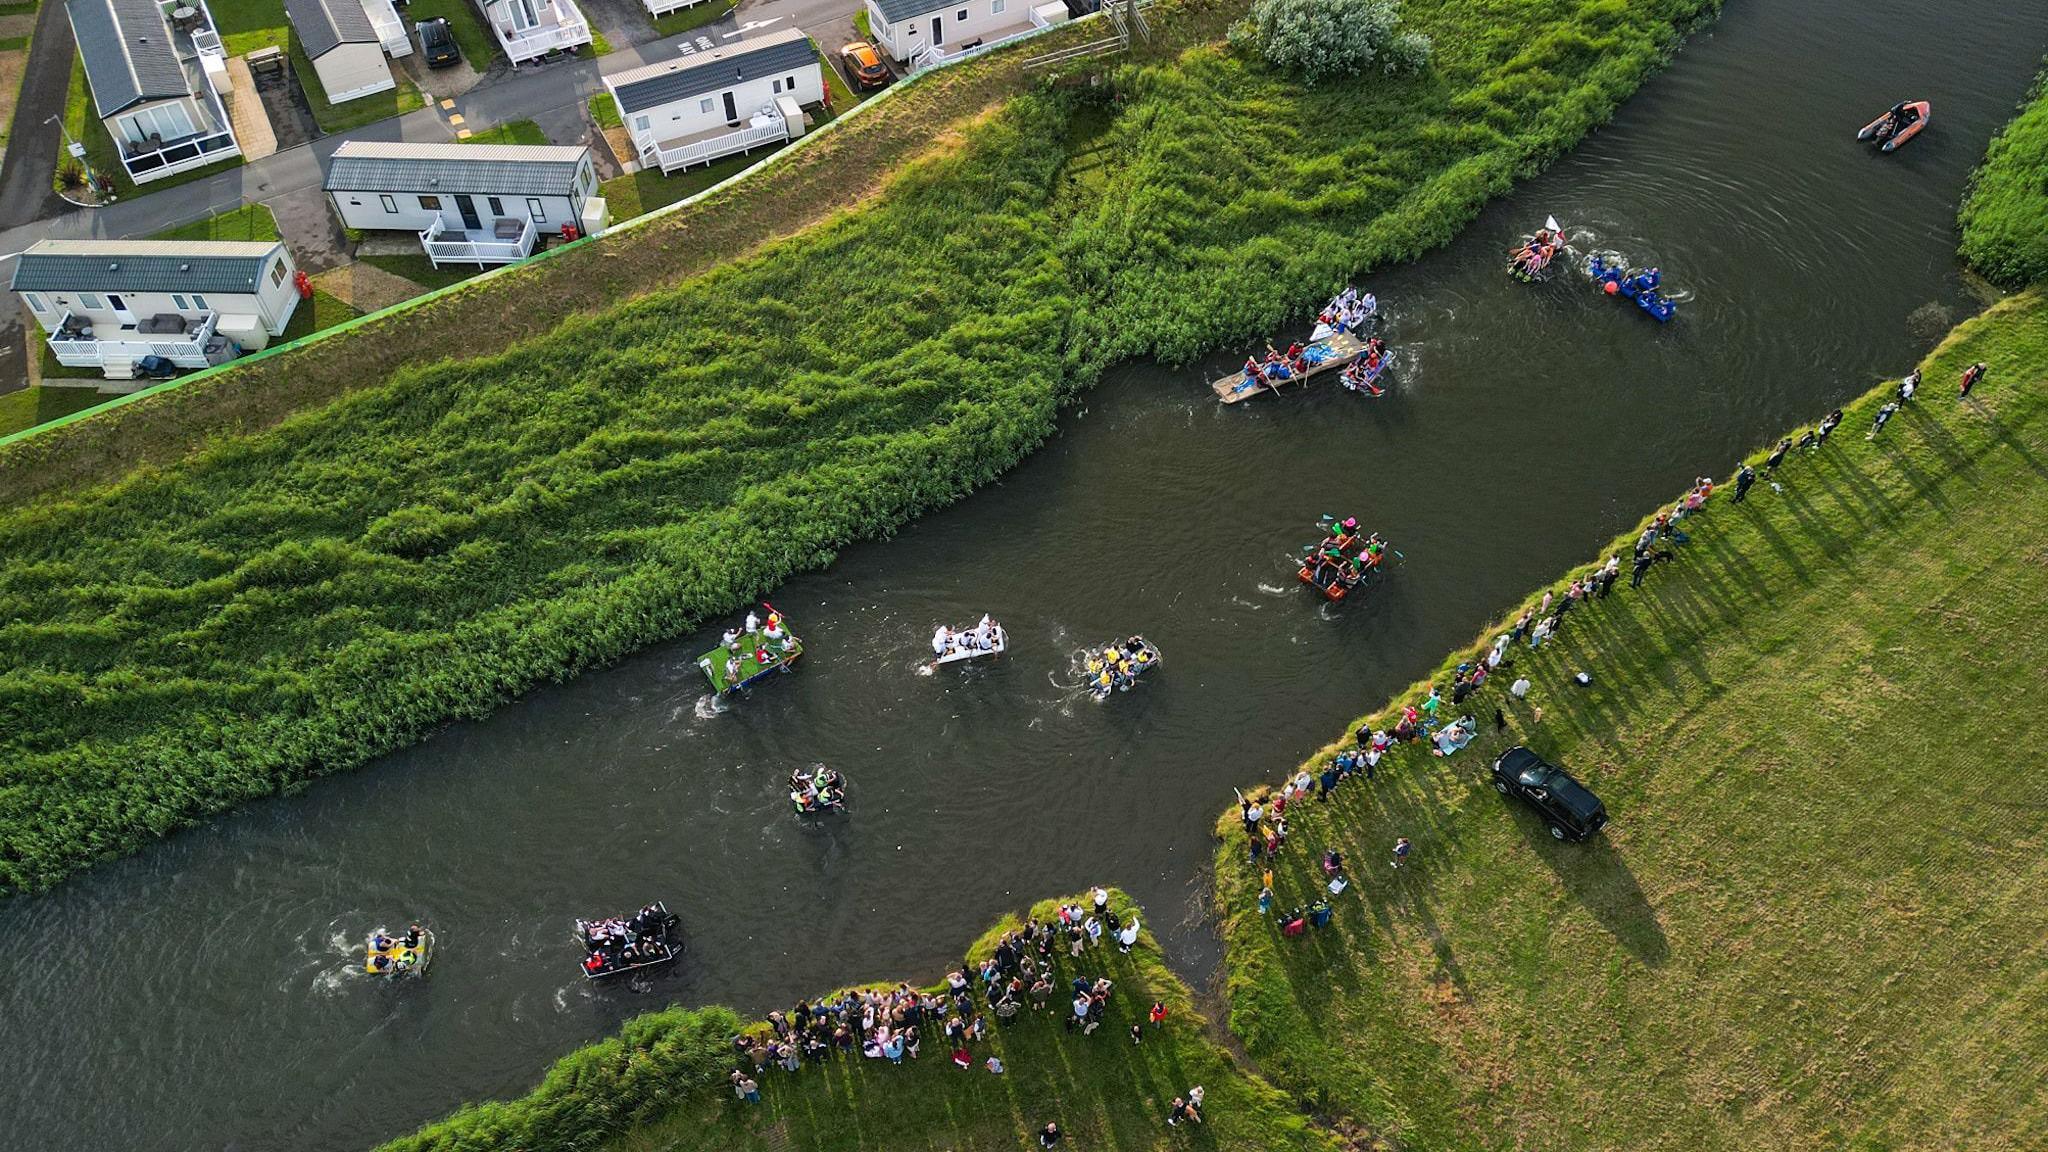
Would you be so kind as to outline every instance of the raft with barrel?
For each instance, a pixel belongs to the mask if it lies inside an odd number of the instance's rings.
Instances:
[[[1620,259],[1610,261],[1596,253],[1588,259],[1587,271],[1597,287],[1607,295],[1632,301],[1641,311],[1662,323],[1668,322],[1676,313],[1676,303],[1661,293],[1661,273],[1656,267],[1632,272]]]

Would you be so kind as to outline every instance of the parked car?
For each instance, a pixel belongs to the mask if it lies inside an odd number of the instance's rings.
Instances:
[[[451,66],[461,61],[460,49],[448,21],[444,18],[438,17],[417,23],[416,28],[425,62],[430,69]]]
[[[1492,765],[1492,784],[1499,793],[1519,797],[1543,816],[1553,837],[1562,840],[1581,841],[1600,831],[1607,824],[1607,814],[1601,801],[1563,769],[1544,760],[1525,747],[1516,746],[1503,752]]]
[[[869,42],[857,41],[845,45],[840,52],[842,64],[851,83],[859,89],[870,90],[882,88],[891,81],[892,76],[876,49]]]
[[[152,355],[143,357],[134,364],[133,373],[136,378],[156,380],[167,380],[173,378],[177,372],[176,366],[168,358]]]

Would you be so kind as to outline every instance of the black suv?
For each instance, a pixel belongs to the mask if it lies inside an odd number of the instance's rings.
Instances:
[[[448,21],[444,18],[437,17],[417,23],[416,30],[427,66],[433,68],[452,66],[461,60],[459,47]]]
[[[1492,783],[1497,792],[1519,797],[1536,809],[1546,820],[1550,834],[1560,840],[1583,840],[1601,830],[1608,820],[1603,803],[1563,769],[1547,762],[1525,747],[1517,746],[1506,750],[1492,765]]]

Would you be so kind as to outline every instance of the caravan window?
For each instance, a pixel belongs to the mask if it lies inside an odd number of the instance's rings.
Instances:
[[[172,294],[172,300],[175,308],[179,311],[185,311],[189,309],[189,305],[186,297],[182,295]]]
[[[46,311],[46,307],[39,295],[32,293],[25,293],[24,297],[32,311],[39,313]]]
[[[81,305],[86,309],[98,311],[104,306],[97,294],[81,292],[79,297]]]
[[[396,214],[398,211],[394,196],[390,194],[381,194],[380,199],[383,209],[390,214]]]
[[[438,212],[442,207],[438,196],[430,195],[419,195],[418,199],[421,209]]]
[[[991,14],[1001,14],[1005,9],[1005,0],[991,0]]]
[[[700,100],[700,114],[708,114],[712,111],[714,103],[712,99],[707,97]]]
[[[545,223],[546,219],[543,203],[541,199],[528,197],[527,202],[531,219],[537,223]]]
[[[645,116],[636,116],[634,122],[635,130],[644,132],[650,128],[651,121],[649,117]]]
[[[203,311],[208,309],[207,302],[203,296],[196,295],[192,297],[195,308]]]
[[[779,79],[771,80],[771,94],[780,94],[783,90],[783,82]]]
[[[494,217],[501,217],[505,214],[501,198],[493,196],[487,198],[489,210]]]
[[[285,263],[284,259],[279,259],[271,267],[270,279],[273,286],[281,285],[285,275]]]

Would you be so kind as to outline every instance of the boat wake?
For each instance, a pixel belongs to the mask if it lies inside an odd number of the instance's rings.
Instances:
[[[695,717],[704,720],[711,719],[730,711],[730,705],[720,696],[715,693],[699,697],[694,706]]]

